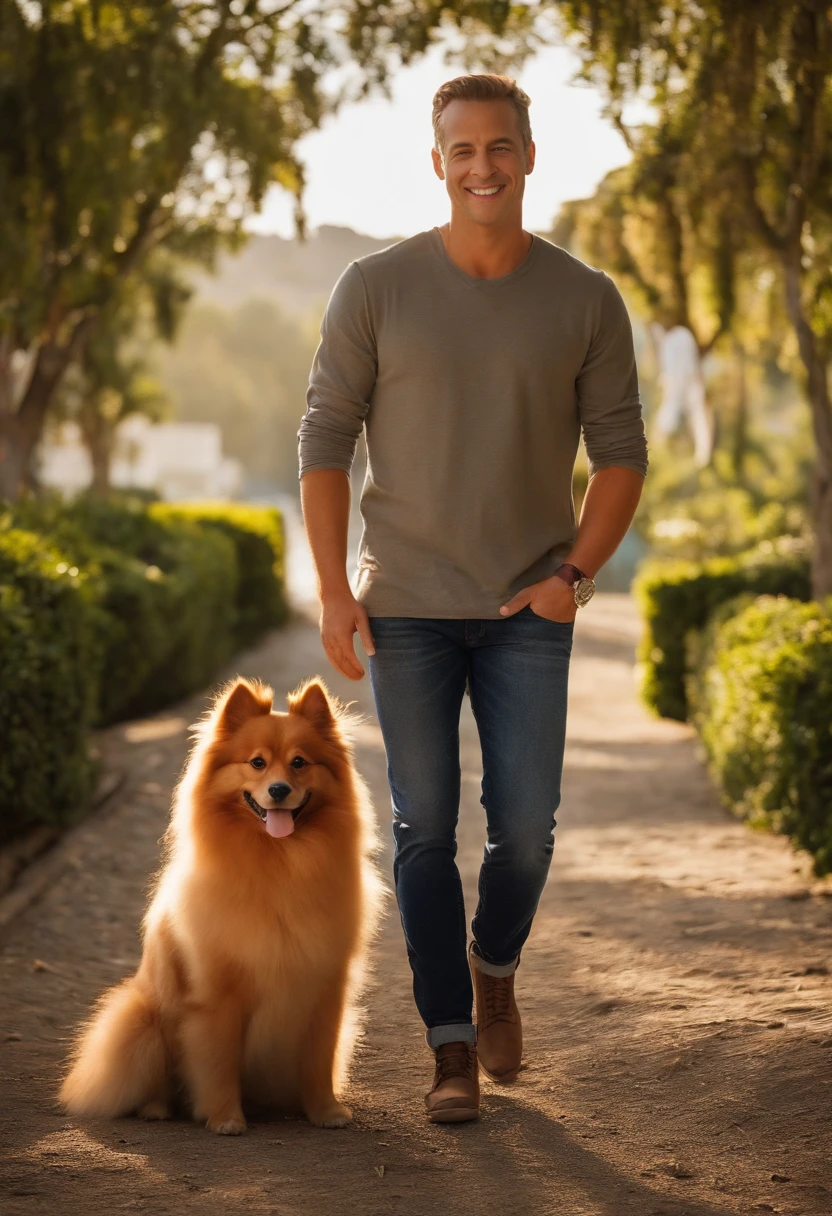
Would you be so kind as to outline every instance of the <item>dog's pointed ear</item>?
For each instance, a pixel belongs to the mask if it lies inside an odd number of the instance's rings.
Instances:
[[[216,720],[221,729],[231,734],[250,718],[266,715],[271,712],[273,701],[273,691],[269,686],[257,680],[249,680],[239,677],[223,688],[218,695],[215,707]]]
[[[288,695],[289,712],[304,717],[313,724],[320,734],[330,738],[337,737],[337,728],[336,711],[326,686],[321,679],[314,677],[303,682],[298,688]]]

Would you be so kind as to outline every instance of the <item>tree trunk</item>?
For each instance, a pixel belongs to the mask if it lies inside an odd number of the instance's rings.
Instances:
[[[734,345],[736,376],[736,400],[731,449],[731,459],[734,478],[739,485],[745,485],[745,471],[748,448],[748,401],[745,351],[741,342],[735,340]]]
[[[95,396],[92,399],[85,401],[81,411],[80,422],[83,441],[89,453],[92,470],[91,493],[97,497],[106,497],[110,491],[110,467],[112,452],[113,428],[103,416],[98,408]]]
[[[813,593],[816,598],[832,595],[832,477],[818,466],[815,471],[812,498],[812,509],[815,532],[815,545],[812,564],[812,579]]]
[[[96,317],[89,314],[76,325],[69,341],[63,345],[46,341],[38,351],[29,383],[17,409],[0,413],[0,499],[15,501],[32,478],[31,473],[32,456],[41,437],[49,407],[56,389],[69,364],[79,355],[95,323]]]
[[[6,412],[0,415],[0,501],[13,501],[18,497],[25,480],[25,473],[28,461],[27,447],[22,435],[17,413]]]
[[[812,511],[815,534],[815,542],[812,560],[812,590],[816,598],[832,595],[832,406],[825,362],[818,348],[817,338],[804,312],[801,288],[800,246],[784,252],[785,290],[787,312],[797,335],[799,353],[806,372],[806,390],[811,410],[817,454],[812,490]]]
[[[110,491],[110,460],[111,456],[109,445],[99,437],[89,447],[92,469],[92,479],[90,487],[91,493],[97,497],[106,497]]]

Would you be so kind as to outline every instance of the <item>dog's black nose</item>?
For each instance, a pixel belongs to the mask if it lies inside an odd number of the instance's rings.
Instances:
[[[292,787],[288,784],[284,782],[278,782],[269,786],[268,793],[275,802],[282,803],[291,791]]]

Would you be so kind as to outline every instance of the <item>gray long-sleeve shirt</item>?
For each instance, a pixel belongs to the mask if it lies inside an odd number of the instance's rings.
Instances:
[[[552,574],[572,546],[576,532],[571,479],[582,428],[592,473],[611,464],[646,473],[647,461],[630,321],[613,281],[536,234],[525,260],[508,275],[491,280],[469,276],[449,258],[437,227],[350,263],[334,288],[324,316],[299,435],[300,476],[317,469],[350,470],[359,434],[365,428],[368,462],[360,501],[363,529],[359,550],[356,596],[371,616],[499,618],[499,607],[521,588]]]

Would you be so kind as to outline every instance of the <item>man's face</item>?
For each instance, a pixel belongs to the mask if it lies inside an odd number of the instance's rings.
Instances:
[[[448,105],[442,116],[443,145],[444,156],[433,148],[432,154],[435,172],[445,183],[454,210],[461,213],[475,225],[502,225],[520,218],[526,175],[533,170],[535,150],[534,142],[524,150],[516,111],[510,102],[504,100],[486,101],[455,100]]]

